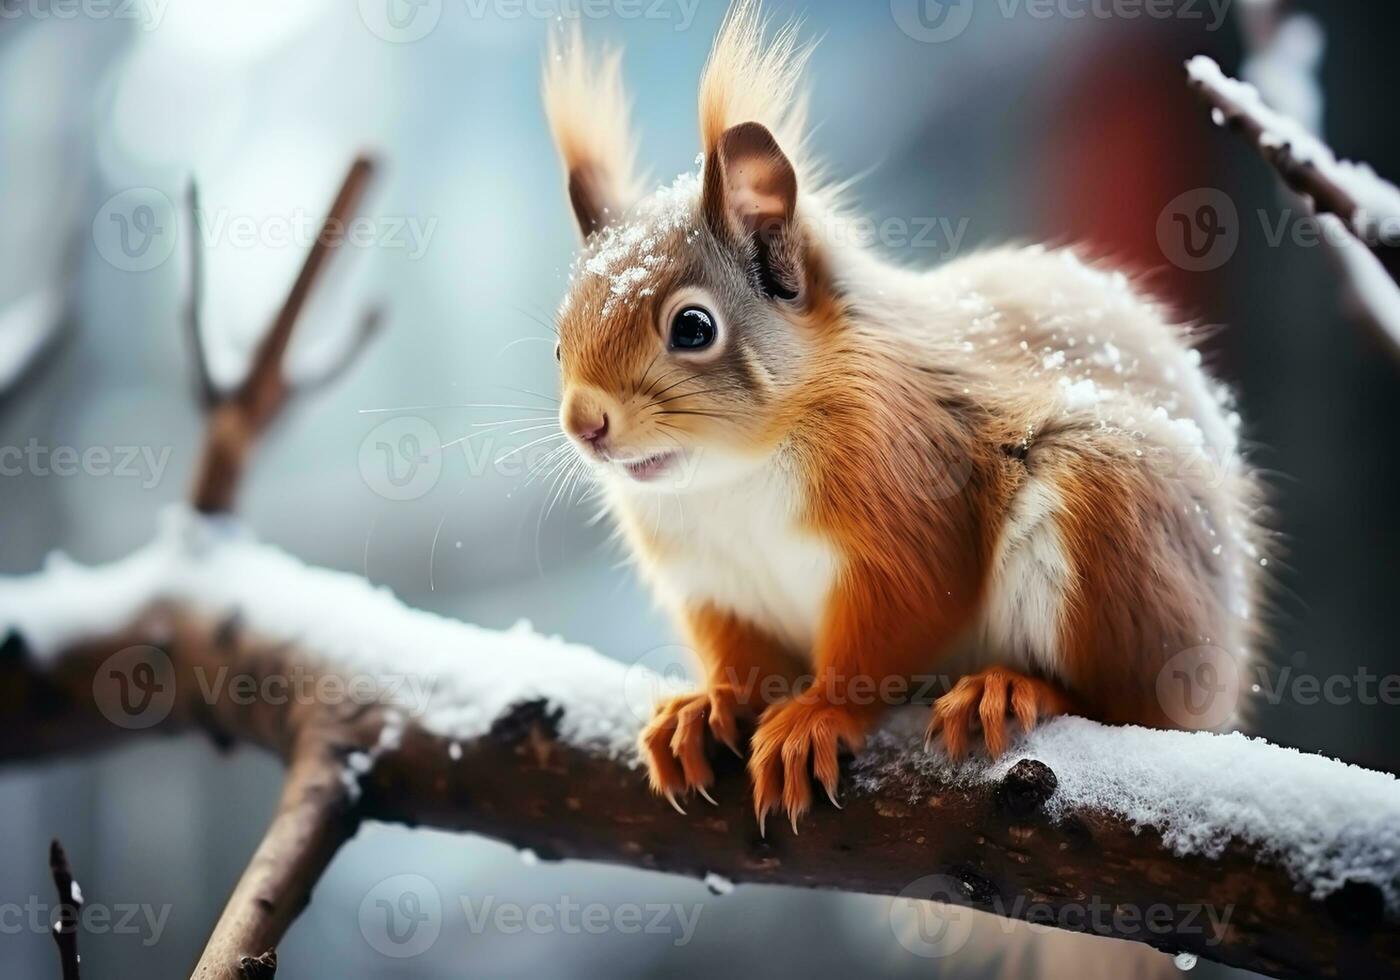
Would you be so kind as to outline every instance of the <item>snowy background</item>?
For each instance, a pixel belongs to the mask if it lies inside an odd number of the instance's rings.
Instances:
[[[297,223],[321,212],[354,151],[373,146],[387,163],[371,207],[375,244],[358,250],[311,306],[297,360],[307,365],[348,330],[366,303],[386,302],[388,329],[343,383],[300,404],[261,449],[239,508],[261,537],[309,561],[364,574],[416,605],[500,628],[522,618],[631,662],[674,641],[586,506],[547,506],[547,487],[493,461],[534,433],[445,458],[440,471],[409,473],[394,456],[406,437],[451,441],[486,421],[534,416],[555,383],[547,320],[561,296],[575,235],[537,98],[538,57],[558,1],[396,0],[391,22],[384,2],[156,0],[117,4],[0,1],[0,344],[23,342],[29,317],[65,298],[69,327],[43,371],[0,400],[0,447],[35,447],[49,455],[0,478],[0,572],[32,571],[56,548],[89,562],[114,559],[151,539],[162,507],[184,497],[200,431],[180,317],[184,270],[179,203],[190,170],[199,174],[208,221],[206,324],[216,374],[234,378],[303,255]],[[1204,51],[1235,72],[1243,52],[1233,16],[1217,24],[1221,4],[1182,3],[1173,17],[1068,15],[1114,8],[1065,0],[1046,18],[1031,4],[982,4],[959,33],[960,7],[933,37],[911,1],[769,3],[774,14],[805,13],[811,35],[826,35],[812,65],[817,147],[839,175],[865,174],[855,191],[895,260],[928,266],[980,245],[1012,239],[1083,242],[1148,274],[1149,284],[1206,322],[1227,324],[1207,346],[1218,371],[1240,386],[1248,431],[1271,474],[1289,553],[1277,598],[1277,637],[1257,729],[1274,740],[1391,772],[1400,770],[1396,701],[1380,680],[1400,673],[1390,621],[1400,530],[1392,509],[1400,466],[1389,445],[1400,402],[1393,351],[1345,316],[1333,264],[1255,158],[1209,121],[1182,83],[1182,60]],[[511,849],[479,841],[370,826],[338,859],[281,951],[286,976],[450,977],[707,975],[736,959],[772,976],[986,976],[1005,937],[984,924],[963,955],[934,959],[893,940],[887,901],[745,888],[717,897],[702,885],[629,870],[527,864]],[[57,963],[49,935],[4,910],[52,900],[44,860],[49,837],[64,839],[91,904],[147,908],[162,924],[83,937],[87,977],[182,976],[260,834],[278,789],[279,767],[252,752],[221,756],[202,742],[138,742],[102,758],[0,772],[0,960],[9,976],[53,976]],[[723,7],[720,2],[618,2],[585,6],[587,32],[626,43],[645,161],[659,179],[690,168],[697,148],[694,86]],[[1383,6],[1311,4],[1327,31],[1325,133],[1338,150],[1400,177],[1400,138],[1387,123],[1399,18]],[[698,914],[693,932],[640,935],[474,929],[461,903],[673,905]],[[428,881],[443,910],[436,940],[410,958],[387,957],[361,915],[402,874]],[[1201,264],[1158,228],[1220,194],[1235,208],[1237,233]],[[140,449],[134,464],[57,476],[55,450]],[[1053,954],[1083,978],[1100,950]],[[1314,695],[1303,679],[1332,680],[1332,696]],[[529,409],[421,408],[466,404],[521,405]]]

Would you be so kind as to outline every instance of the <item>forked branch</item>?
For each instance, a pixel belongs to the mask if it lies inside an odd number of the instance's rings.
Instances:
[[[342,246],[349,223],[354,219],[376,167],[368,156],[355,159],[286,298],[254,352],[245,380],[232,392],[220,395],[210,377],[202,331],[203,273],[196,234],[191,234],[191,297],[186,321],[195,355],[200,359],[199,382],[210,409],[205,449],[196,477],[193,504],[203,514],[231,512],[234,496],[252,444],[276,418],[290,394],[284,363],[295,327],[314,288],[336,250]],[[351,359],[363,346],[380,319],[376,311],[363,320],[357,339],[348,346],[346,357]],[[189,200],[192,217],[198,205],[197,191],[191,184]]]

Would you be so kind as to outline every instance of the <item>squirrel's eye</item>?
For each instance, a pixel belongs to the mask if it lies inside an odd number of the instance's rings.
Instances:
[[[557,342],[555,346],[555,352],[556,361],[562,362],[562,344]]]
[[[684,351],[697,351],[710,347],[716,340],[718,333],[714,318],[707,310],[698,306],[689,306],[680,310],[673,319],[670,330],[670,345],[672,349]]]

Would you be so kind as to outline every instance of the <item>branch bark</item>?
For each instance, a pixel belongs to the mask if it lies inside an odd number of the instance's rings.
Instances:
[[[290,764],[288,787],[269,831],[223,914],[194,975],[201,978],[244,978],[249,960],[273,949],[335,850],[364,818],[483,834],[531,849],[546,859],[598,860],[693,876],[882,894],[917,894],[1007,916],[1148,943],[1169,953],[1187,952],[1272,976],[1400,976],[1400,931],[1375,883],[1358,881],[1316,898],[1277,855],[1232,839],[1217,857],[1181,853],[1157,831],[1137,826],[1126,815],[1083,806],[1052,819],[1045,806],[1055,789],[1056,773],[1036,759],[1019,762],[1000,782],[967,781],[906,766],[897,778],[869,782],[860,774],[899,765],[904,742],[878,740],[841,782],[842,811],[822,809],[804,825],[801,836],[760,836],[748,808],[746,776],[738,760],[720,760],[715,805],[682,818],[650,793],[634,757],[621,757],[560,735],[581,704],[525,698],[503,708],[477,737],[453,741],[384,693],[368,704],[240,703],[231,684],[210,685],[214,672],[258,678],[308,671],[312,687],[331,677],[347,686],[359,668],[256,632],[256,609],[220,616],[182,599],[152,605],[123,630],[35,658],[14,635],[0,666],[0,762],[32,761],[51,752],[89,750],[125,733],[107,717],[121,693],[111,658],[131,649],[156,649],[168,660],[174,698],[156,731],[204,731],[219,743],[248,742],[278,753]],[[473,630],[462,626],[462,657],[472,656]],[[1159,764],[1174,764],[1166,749]]]
[[[56,838],[51,844],[49,857],[50,869],[58,895],[58,912],[53,928],[54,940],[59,950],[63,980],[80,980],[80,958],[77,945],[78,923],[82,905],[81,893],[75,881],[65,852],[60,842]]]
[[[251,446],[281,411],[290,393],[284,370],[284,358],[300,315],[333,253],[342,244],[348,223],[354,218],[376,168],[374,161],[365,155],[354,160],[332,204],[331,209],[286,298],[254,354],[245,381],[226,397],[215,397],[211,405],[205,450],[197,473],[193,498],[195,508],[205,514],[230,513]],[[202,287],[198,281],[192,287],[189,327],[195,337],[201,337],[198,306]],[[192,273],[202,278],[198,257],[192,256]],[[363,336],[349,347],[351,358],[363,345]],[[368,318],[371,333],[379,318],[377,312]],[[203,357],[203,342],[194,345],[196,356]],[[207,365],[201,369],[200,378],[207,378]],[[211,383],[206,380],[200,386],[209,392]],[[197,200],[191,197],[191,209]]]

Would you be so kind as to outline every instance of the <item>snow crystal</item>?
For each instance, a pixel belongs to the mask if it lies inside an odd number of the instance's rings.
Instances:
[[[653,293],[654,289],[645,288],[645,284],[666,267],[666,257],[658,250],[664,245],[666,237],[678,231],[691,232],[700,189],[699,177],[693,172],[679,175],[672,184],[659,190],[639,204],[624,222],[604,229],[589,251],[580,261],[583,274],[606,279],[609,292],[602,311],[606,317],[635,297]]]
[[[1064,397],[1066,407],[1070,409],[1078,409],[1095,407],[1102,401],[1103,395],[1094,381],[1087,378],[1073,382],[1068,378],[1062,377],[1059,381],[1059,386]]]

